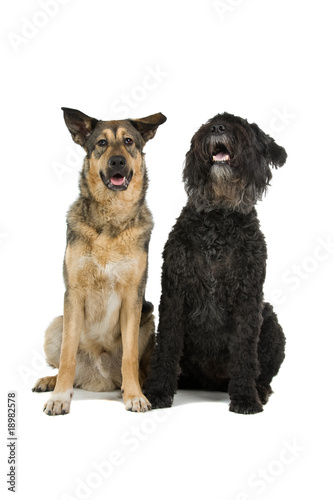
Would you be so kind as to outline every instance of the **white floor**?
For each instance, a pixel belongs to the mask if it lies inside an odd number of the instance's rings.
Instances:
[[[18,391],[17,401],[19,420],[17,449],[18,453],[18,488],[16,498],[53,499],[69,500],[91,498],[96,499],[117,498],[142,500],[148,497],[161,499],[180,498],[231,500],[298,498],[329,498],[328,493],[331,489],[329,463],[324,460],[326,444],[325,436],[320,427],[328,423],[324,413],[317,424],[310,417],[309,412],[314,417],[314,401],[310,394],[307,402],[283,391],[283,385],[276,378],[275,391],[263,413],[256,415],[237,415],[228,411],[229,398],[227,394],[209,392],[181,391],[176,396],[172,409],[156,410],[143,414],[125,412],[119,391],[108,393],[93,393],[81,390],[75,391],[70,414],[51,418],[41,411],[48,394]]]
[[[333,264],[332,193],[332,5],[328,0],[292,2],[285,0],[171,0],[162,3],[155,0],[18,0],[4,3],[7,12],[1,16],[3,65],[1,121],[0,267],[1,347],[0,497],[10,500],[189,500],[328,500],[333,498],[332,463],[332,288]],[[42,350],[44,330],[54,316],[62,313],[64,292],[62,272],[68,206],[75,200],[84,151],[74,145],[62,118],[61,106],[73,107],[102,120],[143,117],[161,111],[169,118],[145,148],[150,180],[147,199],[155,221],[149,252],[149,273],[146,297],[159,309],[161,253],[169,232],[186,199],[181,170],[193,133],[213,115],[227,111],[256,123],[288,151],[287,164],[273,173],[272,185],[257,209],[269,251],[264,295],[274,306],[287,338],[287,357],[273,384],[274,393],[262,414],[246,416],[229,413],[227,394],[187,392],[177,394],[173,408],[141,414],[125,412],[119,393],[99,394],[76,391],[69,416],[50,417],[41,412],[48,395],[30,392],[37,378],[53,373],[45,364]],[[7,393],[17,391],[16,494],[7,490],[8,455],[7,424]]]

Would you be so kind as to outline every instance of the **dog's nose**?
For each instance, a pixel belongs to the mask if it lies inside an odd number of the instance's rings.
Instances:
[[[211,133],[214,134],[220,134],[224,132],[226,131],[224,130],[226,130],[224,125],[218,124],[220,125],[213,125],[211,128]]]
[[[122,170],[126,165],[126,160],[124,156],[118,155],[116,155],[109,158],[109,166],[114,170]]]

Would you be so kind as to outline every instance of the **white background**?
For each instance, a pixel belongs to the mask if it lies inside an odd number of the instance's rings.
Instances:
[[[232,500],[298,498],[332,498],[331,466],[326,451],[332,449],[331,417],[332,279],[333,256],[332,199],[332,46],[330,1],[246,0],[224,0],[218,8],[213,0],[170,0],[163,2],[148,0],[64,0],[46,14],[40,0],[2,2],[1,177],[0,248],[1,280],[1,490],[11,498],[6,489],[7,458],[6,437],[7,391],[17,390],[17,499],[123,498],[128,499],[210,498],[214,500]],[[159,307],[161,253],[168,234],[186,199],[181,179],[183,161],[192,136],[199,126],[218,112],[227,111],[255,122],[289,152],[286,166],[275,172],[271,189],[257,208],[267,241],[269,257],[265,293],[276,309],[287,338],[286,360],[273,383],[274,394],[262,414],[251,416],[231,414],[227,394],[179,392],[173,408],[140,415],[125,412],[119,393],[97,394],[76,391],[70,414],[52,419],[41,412],[48,395],[30,392],[36,379],[53,372],[43,362],[43,334],[52,317],[62,313],[63,286],[62,275],[66,211],[78,194],[77,181],[81,159],[64,123],[60,106],[76,108],[99,119],[120,119],[126,113],[135,119],[160,111],[169,118],[145,149],[150,179],[148,202],[156,221],[150,249],[149,282],[146,297]]]

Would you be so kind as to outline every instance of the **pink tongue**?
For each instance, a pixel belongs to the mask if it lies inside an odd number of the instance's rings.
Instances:
[[[111,181],[113,185],[122,185],[125,181],[125,177],[116,176],[111,178]]]
[[[219,152],[217,155],[213,156],[213,159],[216,161],[226,161],[230,159],[229,155],[225,153]]]

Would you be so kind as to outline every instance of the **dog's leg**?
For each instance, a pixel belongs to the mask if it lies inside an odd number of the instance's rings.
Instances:
[[[258,345],[258,356],[260,368],[260,374],[256,381],[257,391],[262,404],[266,404],[271,393],[273,392],[270,385],[273,377],[277,374],[285,356],[285,336],[271,305],[267,303],[264,303],[263,316],[263,321],[260,332],[260,337]]]
[[[122,392],[126,410],[138,412],[145,412],[151,408],[149,401],[143,394],[139,382],[139,334],[142,304],[137,295],[137,291],[132,290],[123,300],[120,317],[121,325],[121,330],[123,350],[122,365]]]
[[[150,311],[150,316],[146,315],[145,316],[141,315],[140,331],[139,336],[139,376],[140,386],[144,387],[147,376],[149,370],[151,357],[154,348],[155,342],[155,324],[154,317]]]
[[[234,332],[230,346],[230,357],[229,368],[230,380],[228,390],[231,401],[229,410],[237,413],[248,414],[258,413],[262,411],[262,405],[257,392],[256,385],[256,380],[259,375],[259,364],[257,352],[257,347],[262,318],[258,305],[256,304],[243,301],[242,306],[238,306],[235,316]],[[259,312],[254,313],[255,309]]]
[[[151,403],[153,408],[163,408],[172,406],[173,400],[177,387],[177,380],[180,373],[180,360],[182,355],[184,334],[183,329],[183,302],[181,296],[178,292],[170,293],[164,286],[159,309],[160,313],[157,340],[152,356],[150,368],[145,386],[145,393]]]
[[[65,293],[63,327],[63,335],[61,349],[60,362],[56,385],[54,391],[44,407],[44,412],[49,415],[56,415],[65,414],[69,412],[71,400],[73,393],[73,385],[75,374],[76,358],[84,317],[83,299],[73,292],[70,291]]]
[[[44,350],[48,364],[55,368],[59,368],[59,361],[60,357],[61,343],[63,327],[63,317],[59,316],[54,319],[51,323],[47,329],[45,333]],[[34,392],[42,392],[53,391],[56,385],[57,375],[52,376],[48,376],[38,379],[34,386],[32,390]]]

